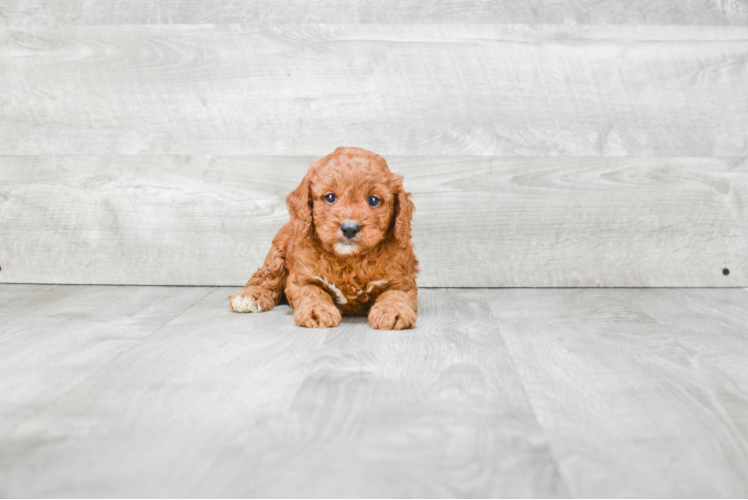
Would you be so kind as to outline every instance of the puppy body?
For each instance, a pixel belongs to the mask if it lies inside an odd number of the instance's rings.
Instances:
[[[230,297],[231,309],[237,312],[260,312],[272,309],[279,301],[284,292],[294,311],[294,320],[300,327],[330,327],[339,325],[342,315],[367,315],[372,327],[382,329],[414,328],[416,319],[418,262],[413,252],[410,224],[414,207],[402,184],[402,176],[392,174],[382,156],[357,148],[338,148],[334,153],[314,162],[298,188],[287,196],[287,205],[292,219],[277,234],[263,266],[251,278],[242,292]]]

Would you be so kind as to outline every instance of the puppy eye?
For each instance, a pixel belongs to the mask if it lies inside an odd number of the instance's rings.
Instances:
[[[375,196],[370,196],[367,201],[368,205],[374,208],[380,205],[381,203],[381,199]]]
[[[331,193],[328,194],[324,196],[325,201],[329,204],[332,204],[336,202],[337,198],[335,194]]]

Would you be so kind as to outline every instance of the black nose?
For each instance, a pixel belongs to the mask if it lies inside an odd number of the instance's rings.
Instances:
[[[341,224],[340,228],[343,234],[346,238],[351,239],[356,236],[356,234],[360,231],[360,227],[357,223],[350,221],[346,221]]]

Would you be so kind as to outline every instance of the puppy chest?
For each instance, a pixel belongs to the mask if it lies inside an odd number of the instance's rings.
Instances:
[[[327,291],[341,310],[352,314],[364,312],[369,308],[376,298],[388,284],[386,280],[375,280],[363,283],[339,281],[327,277],[315,276],[311,279]]]

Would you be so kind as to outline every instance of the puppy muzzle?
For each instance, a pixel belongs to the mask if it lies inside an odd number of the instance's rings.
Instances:
[[[359,224],[353,221],[344,221],[340,226],[340,230],[343,235],[347,240],[351,240],[360,232],[361,228]]]

